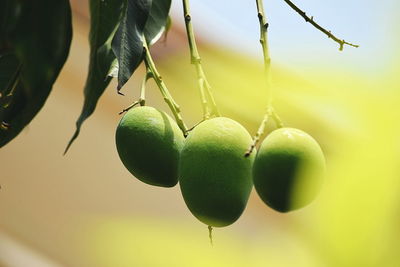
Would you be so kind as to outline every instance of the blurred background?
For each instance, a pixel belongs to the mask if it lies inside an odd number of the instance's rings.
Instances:
[[[84,124],[81,134],[66,156],[61,155],[75,128],[75,122],[81,110],[89,53],[87,38],[89,22],[87,1],[73,0],[74,36],[69,58],[44,108],[32,122],[17,138],[0,150],[0,266],[100,266],[354,266],[400,266],[400,167],[399,114],[400,101],[398,1],[392,0],[377,1],[367,0],[307,0],[295,2],[322,25],[341,38],[362,45],[357,49],[346,46],[343,52],[338,52],[338,45],[309,25],[282,1],[264,1],[270,23],[270,42],[274,106],[287,126],[299,128],[311,134],[321,145],[327,159],[328,175],[322,191],[316,200],[306,208],[287,214],[277,213],[265,206],[253,190],[247,207],[241,218],[232,226],[214,229],[214,246],[210,247],[207,227],[195,219],[185,206],[178,187],[170,189],[152,187],[138,181],[124,168],[118,157],[114,142],[115,129],[120,118],[118,112],[139,97],[139,85],[145,69],[139,69],[123,90],[126,96],[117,96],[115,80],[100,100],[96,112]],[[192,0],[192,15],[205,70],[222,114],[238,121],[254,134],[264,114],[267,101],[263,78],[263,67],[255,0],[232,1]],[[173,25],[166,44],[161,42],[152,49],[157,64],[169,89],[180,106],[187,125],[196,124],[202,117],[194,67],[190,63],[180,1],[173,1],[172,13]],[[168,111],[168,107],[151,81],[147,93],[147,104]]]

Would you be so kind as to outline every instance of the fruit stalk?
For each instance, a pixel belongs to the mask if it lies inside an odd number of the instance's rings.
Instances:
[[[211,246],[213,246],[213,227],[209,225],[208,228],[209,234],[209,238]]]
[[[272,107],[271,106],[270,113],[270,114],[275,123],[276,127],[278,128],[282,128],[284,127],[283,123],[281,119]]]
[[[245,157],[248,157],[252,153],[264,132],[265,131],[265,127],[269,119],[272,118],[276,124],[277,128],[281,128],[284,127],[282,122],[280,118],[271,106],[269,107],[268,107],[267,111],[258,129],[256,134],[253,138],[253,141],[251,145],[245,154]]]
[[[140,106],[145,106],[145,95],[146,83],[148,79],[152,78],[152,73],[148,71],[146,71],[146,74],[142,81],[141,88],[140,96],[139,100],[138,100],[134,102],[126,108],[124,108],[120,113],[119,111],[119,115],[121,115],[137,105],[140,104]]]
[[[262,45],[264,64],[265,83],[267,90],[267,111],[260,125],[256,134],[253,138],[253,141],[249,148],[244,155],[246,157],[250,156],[260,139],[264,132],[266,124],[268,121],[272,111],[272,96],[270,71],[271,63],[271,59],[269,54],[268,39],[268,29],[269,25],[266,18],[263,4],[263,0],[256,0],[257,12],[257,16],[259,21],[260,29],[260,44]]]
[[[251,145],[245,154],[245,157],[249,157],[251,153],[252,153],[264,132],[267,121],[268,122],[270,115],[268,111],[264,116],[263,120],[260,125],[255,136],[253,137],[253,141]]]
[[[259,141],[261,137],[264,133],[265,127],[270,117],[273,119],[278,128],[283,127],[283,123],[272,107],[272,100],[271,77],[270,73],[271,71],[271,60],[269,52],[268,41],[268,29],[269,25],[266,17],[263,4],[263,0],[256,0],[257,12],[260,28],[260,42],[262,46],[264,62],[264,66],[265,80],[267,91],[267,111],[260,125],[256,134],[253,138],[253,141],[249,148],[245,153],[245,157],[248,157],[253,151]]]
[[[271,64],[271,60],[269,52],[268,41],[268,29],[269,25],[266,18],[263,4],[263,0],[256,0],[256,3],[260,28],[260,42],[262,46],[264,62],[264,69],[266,80],[265,78],[267,88],[268,108],[270,107],[272,103],[271,86],[271,79],[270,72]]]
[[[152,73],[147,70],[146,69],[146,74],[144,78],[143,79],[141,86],[141,90],[140,95],[139,102],[141,106],[145,106],[145,98],[146,84],[148,80],[148,79],[152,78]]]
[[[211,87],[205,75],[201,62],[201,58],[197,48],[193,27],[191,20],[189,0],[183,0],[183,9],[186,29],[190,51],[191,57],[191,63],[195,66],[197,74],[201,99],[202,102],[203,114],[204,119],[208,119],[211,115],[220,116],[215,100],[211,91]],[[207,99],[211,102],[211,112],[210,112]]]
[[[147,44],[145,40],[143,43],[145,56],[144,60],[146,65],[147,71],[151,73],[151,76],[155,81],[166,103],[167,103],[171,110],[174,116],[179,127],[182,131],[185,136],[186,136],[187,132],[187,128],[180,113],[180,109],[179,105],[175,102],[167,88],[162,78],[157,69],[153,60]]]

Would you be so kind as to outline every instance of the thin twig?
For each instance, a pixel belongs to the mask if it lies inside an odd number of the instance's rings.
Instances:
[[[200,124],[206,120],[207,119],[202,119],[202,120],[198,122],[190,128],[186,131],[189,132],[193,130]]]
[[[126,108],[124,108],[120,113],[119,111],[119,115],[121,115],[126,112],[128,111],[140,103],[140,101],[135,101],[135,102],[131,104],[131,105]]]
[[[153,75],[150,71],[146,71],[146,73],[142,81],[140,93],[140,97],[138,101],[136,101],[126,108],[119,112],[119,115],[121,115],[126,112],[128,111],[137,105],[140,104],[140,106],[145,106],[145,96],[146,84],[147,80],[153,77]],[[146,62],[146,69],[148,68]]]
[[[324,28],[314,21],[314,20],[313,16],[310,17],[305,14],[307,13],[303,11],[292,2],[293,1],[288,0],[284,0],[290,7],[296,11],[299,15],[305,19],[305,21],[311,24],[316,28],[325,34],[330,38],[339,44],[339,50],[342,51],[345,45],[351,46],[357,48],[360,46],[358,45],[347,42],[343,39],[340,39]]]

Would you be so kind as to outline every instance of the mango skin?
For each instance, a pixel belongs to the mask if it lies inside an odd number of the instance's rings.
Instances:
[[[255,156],[254,154],[247,158],[243,156],[252,142],[252,138],[244,127],[232,119],[222,117],[218,117],[204,121],[191,131],[185,142],[181,155],[179,166],[179,181],[182,194],[188,208],[195,217],[207,225],[217,227],[221,227],[229,225],[236,221],[242,214],[246,206],[252,187],[252,177],[251,179],[252,166]]]
[[[182,132],[174,120],[164,112],[158,110],[152,107],[144,106],[130,109],[121,119],[117,128],[115,137],[117,150],[120,158],[126,168],[137,178],[143,182],[152,185],[164,187],[172,187],[176,185],[178,181],[178,168],[179,156],[185,139]]]
[[[256,191],[262,200],[270,207],[280,212],[287,212],[301,208],[311,203],[318,193],[324,179],[325,167],[325,159],[322,151],[318,143],[308,134],[300,130],[292,128],[280,128],[269,134],[262,143],[255,159],[253,169],[253,180]]]

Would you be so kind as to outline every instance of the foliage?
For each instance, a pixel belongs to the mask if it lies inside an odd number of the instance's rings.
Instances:
[[[72,29],[70,5],[68,0],[54,1],[47,0],[29,1],[20,1],[6,0],[1,3],[0,16],[0,147],[6,144],[19,134],[30,122],[43,106],[68,56],[72,35]],[[143,60],[143,52],[142,33],[150,45],[154,44],[160,37],[167,27],[168,17],[171,1],[167,0],[140,1],[134,0],[90,0],[91,29],[89,38],[90,46],[90,57],[89,68],[84,93],[85,98],[82,111],[76,123],[76,130],[66,149],[66,151],[78,136],[83,123],[94,111],[98,100],[108,85],[112,77],[108,76],[111,68],[115,65],[116,55],[120,66],[119,77],[119,89],[128,80],[136,68]]]
[[[123,86],[133,73],[143,59],[143,45],[141,35],[144,31],[149,40],[152,44],[156,42],[163,31],[167,22],[167,16],[171,4],[171,0],[138,1],[128,0],[90,0],[91,27],[90,38],[91,53],[90,56],[89,71],[84,91],[85,95],[85,100],[81,114],[76,123],[76,130],[65,151],[66,153],[72,143],[78,136],[83,122],[94,112],[97,102],[110,82],[112,77],[108,75],[113,68],[116,68],[119,83],[118,90]],[[120,70],[118,72],[118,66],[122,66]]]
[[[0,147],[7,143],[20,133],[23,128],[31,121],[44,104],[61,69],[68,55],[72,35],[71,12],[68,0],[54,1],[50,0],[26,1],[15,1],[9,0],[2,3],[1,11],[0,46],[0,65],[1,69],[0,94],[0,120],[1,124],[0,133]]]

